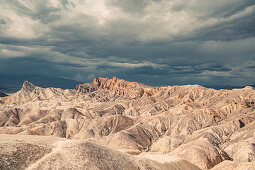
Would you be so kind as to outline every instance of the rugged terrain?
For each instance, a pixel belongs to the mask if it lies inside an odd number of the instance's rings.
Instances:
[[[40,144],[34,148],[43,147],[40,152],[30,152],[37,153],[26,167],[33,168],[54,168],[66,163],[67,168],[74,168],[73,164],[68,162],[72,158],[66,158],[68,155],[79,162],[80,157],[86,157],[86,161],[78,164],[83,168],[103,169],[121,167],[125,169],[156,169],[169,168],[176,165],[176,169],[185,169],[185,165],[190,169],[195,168],[208,169],[254,169],[255,153],[255,89],[248,86],[242,89],[224,90],[215,90],[196,85],[153,87],[134,82],[129,82],[115,77],[111,79],[105,78],[97,78],[91,83],[77,85],[75,89],[43,88],[38,87],[26,81],[21,90],[9,96],[0,98],[0,134],[17,134],[12,136],[8,135],[0,135],[4,140],[0,143],[0,147],[5,149],[9,138],[14,148],[25,147],[30,144],[26,138],[33,138]],[[0,159],[0,166],[10,168],[12,158],[10,153],[5,159]],[[28,135],[55,136],[52,144],[53,137],[41,138]],[[64,141],[60,148],[55,145],[60,141]],[[0,154],[6,156],[4,149]],[[111,160],[118,160],[116,165]],[[55,153],[57,147],[60,153]],[[46,166],[53,163],[53,167]],[[27,161],[19,158],[18,161]],[[44,140],[50,140],[48,144]]]
[[[95,169],[99,170],[104,169],[125,169],[129,170],[150,169],[160,169],[165,170],[169,169],[186,170],[194,169],[195,170],[199,170],[199,168],[183,159],[161,154],[146,153],[132,156],[132,155],[107,148],[88,141],[68,140],[55,137],[16,135],[2,135],[0,139],[0,144],[1,148],[0,153],[0,169],[8,169],[12,170],[17,169],[27,169],[31,170],[44,169]]]

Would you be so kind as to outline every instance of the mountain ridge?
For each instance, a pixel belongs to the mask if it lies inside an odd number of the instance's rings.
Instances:
[[[0,92],[0,97],[4,97],[8,96],[8,95],[2,92]]]
[[[78,84],[82,84],[84,83],[74,80],[57,77],[49,77],[38,75],[32,75],[34,74],[28,75],[14,75],[0,74],[0,91],[1,91],[8,94],[16,92],[21,88],[24,81],[27,80],[41,87],[47,88],[48,87],[52,87],[66,89],[71,89],[75,88]],[[236,88],[241,89],[239,88],[243,88],[246,86],[228,86],[216,85],[212,86],[208,85],[201,85],[208,88],[212,88],[217,90],[224,89],[231,90]],[[255,84],[251,85],[247,85],[250,86],[255,87]],[[158,86],[161,87],[165,87],[163,86]],[[170,86],[174,86],[176,85],[172,85]],[[143,83],[138,83],[141,84]]]
[[[67,89],[76,88],[74,87],[78,84],[79,84],[83,83],[78,81],[57,77],[49,77],[38,75],[14,75],[0,74],[0,91],[7,93],[13,93],[18,91],[22,86],[23,82],[27,80],[28,81],[33,83],[41,87],[48,88],[46,87],[51,87]]]

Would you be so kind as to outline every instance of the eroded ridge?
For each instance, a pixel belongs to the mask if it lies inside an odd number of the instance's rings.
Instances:
[[[29,82],[25,82],[21,90],[14,94],[0,98],[0,134],[8,134],[54,136],[71,139],[80,140],[87,140],[110,149],[116,150],[133,155],[139,155],[156,153],[185,159],[202,169],[207,169],[221,167],[220,164],[227,165],[229,161],[234,164],[242,162],[248,165],[255,160],[254,136],[255,103],[255,92],[254,88],[248,86],[242,89],[224,90],[218,90],[210,89],[197,85],[174,86],[158,87],[152,87],[139,83],[127,81],[113,77],[112,79],[104,78],[95,78],[92,83],[77,85],[75,89],[43,88],[38,87]]]

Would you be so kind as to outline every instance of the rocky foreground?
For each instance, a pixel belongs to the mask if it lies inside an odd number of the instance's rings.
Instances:
[[[246,87],[242,89],[224,90],[209,89],[198,85],[170,86],[157,88],[138,83],[125,81],[115,77],[111,79],[103,78],[95,78],[92,83],[77,85],[76,89],[42,88],[38,87],[28,82],[24,82],[22,89],[14,94],[0,98],[0,169],[58,169],[62,168],[71,169],[205,169],[255,169],[255,89],[251,87]]]
[[[10,135],[2,135],[0,139],[0,144],[1,148],[0,153],[0,169],[11,169],[9,170],[18,169],[39,170],[56,169],[73,169],[77,170],[82,169],[94,169],[98,170],[107,169],[125,169],[129,170],[150,169],[160,169],[165,170],[169,169],[184,170],[199,170],[199,168],[183,159],[161,154],[157,154],[145,153],[133,156],[129,154],[113,150],[88,141],[72,140],[63,139],[55,137],[43,136]]]

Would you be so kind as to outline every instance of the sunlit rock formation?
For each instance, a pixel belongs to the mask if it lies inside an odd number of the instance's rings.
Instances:
[[[224,90],[215,90],[196,85],[157,87],[152,87],[139,83],[127,81],[113,77],[112,79],[104,78],[97,78],[91,83],[77,85],[75,89],[43,88],[38,87],[28,82],[24,82],[22,89],[16,93],[9,96],[0,98],[0,134],[7,134],[53,136],[74,140],[78,140],[84,144],[77,143],[77,147],[83,145],[87,147],[91,146],[114,153],[112,159],[125,157],[132,162],[139,157],[147,157],[145,161],[133,165],[129,168],[148,166],[160,169],[159,162],[150,164],[152,157],[158,157],[154,154],[164,155],[164,161],[171,157],[177,157],[182,160],[186,160],[202,169],[209,169],[215,167],[229,167],[240,162],[244,165],[255,160],[255,103],[255,89],[248,86],[242,89]],[[43,163],[38,163],[35,167],[42,168]],[[50,163],[53,157],[44,161]],[[123,164],[118,166],[127,166]]]

